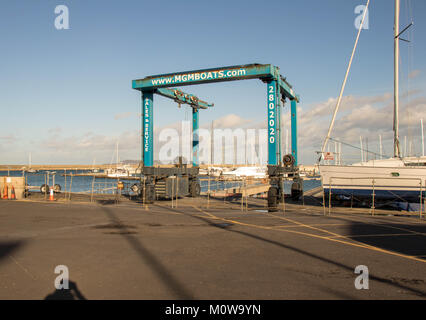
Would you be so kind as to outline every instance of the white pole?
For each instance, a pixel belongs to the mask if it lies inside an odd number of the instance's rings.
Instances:
[[[337,142],[334,143],[335,147],[335,153],[334,162],[336,166],[338,163],[338,158],[337,160],[338,152],[338,146]]]
[[[211,123],[211,129],[210,146],[210,166],[213,166],[213,156],[214,140],[214,119]]]
[[[363,148],[362,137],[361,135],[360,137],[360,144],[361,158],[361,162],[364,162]]]
[[[395,9],[394,32],[394,129],[394,157],[400,157],[399,136],[399,116],[398,118],[399,112],[399,24],[400,4],[400,0],[395,0]]]
[[[380,159],[382,159],[382,153],[383,155],[382,148],[382,138],[380,134],[379,136],[379,145],[380,155]]]
[[[366,163],[368,160],[369,154],[368,150],[369,152],[368,147],[368,136],[366,139],[366,148],[365,159]]]
[[[117,165],[118,167],[119,159],[119,154],[118,150],[119,146],[118,148],[119,144],[119,143],[117,140],[116,147],[116,159]]]
[[[328,145],[327,148],[328,148],[327,151],[330,152],[330,145]],[[328,166],[330,164],[330,160],[328,160],[327,162]]]
[[[245,137],[245,148],[244,153],[245,151],[244,155],[245,153],[245,164],[247,167],[248,162],[247,164],[247,145],[248,147],[247,138],[247,132],[245,129],[244,133]],[[281,139],[280,141],[282,141]]]
[[[404,157],[408,156],[407,155],[407,136],[404,136]]]
[[[342,154],[341,147],[341,142],[339,142],[339,165],[341,165],[341,158]]]
[[[331,132],[333,128],[335,120],[341,101],[349,73],[353,59],[356,49],[360,35],[364,22],[370,1],[371,0],[367,0],[367,2],[363,13],[363,17],[361,22],[359,28],[355,42],[350,59],[348,65],[343,83],[342,84],[339,96],[336,105],[332,119],[329,127],[328,132],[323,144],[320,156],[322,157],[326,146],[331,136]],[[321,159],[320,157],[318,163]]]
[[[422,156],[426,155],[424,153],[424,135],[423,124],[423,120],[421,117],[421,128],[422,144]]]

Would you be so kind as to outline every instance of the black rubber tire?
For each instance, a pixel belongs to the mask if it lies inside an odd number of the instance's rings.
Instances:
[[[281,193],[281,195],[278,191],[277,196],[277,202],[279,203],[283,203],[284,201],[284,197],[285,197],[284,193]]]
[[[278,210],[277,205],[277,201],[278,189],[275,187],[270,187],[268,191],[268,195],[267,199],[268,203],[268,211],[270,212],[274,212]]]
[[[285,166],[291,166],[295,163],[295,159],[293,155],[292,154],[288,154],[283,157],[283,162]]]
[[[55,184],[53,189],[55,193],[60,193],[61,191],[61,186],[59,184]]]
[[[134,192],[136,194],[140,194],[140,186],[137,184],[133,184],[131,187],[132,192]]]
[[[302,197],[303,193],[302,186],[300,182],[293,182],[292,186],[291,187],[291,196],[292,200],[298,200]]]
[[[153,203],[155,200],[155,186],[153,185],[147,185],[145,188],[145,203]]]
[[[190,185],[190,189],[189,192],[191,197],[199,197],[201,192],[201,188],[199,183],[196,181],[192,181]]]
[[[47,184],[43,184],[40,188],[40,192],[43,193],[44,193],[48,194],[50,190],[49,186]]]

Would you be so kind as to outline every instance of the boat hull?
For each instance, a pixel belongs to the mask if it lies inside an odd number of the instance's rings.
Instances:
[[[334,166],[320,165],[319,168],[322,178],[322,183],[325,195],[329,196],[331,191],[332,195],[344,198],[370,199],[374,196],[376,200],[394,200],[416,202],[425,197],[426,173],[426,168],[414,167],[379,167],[357,166]]]

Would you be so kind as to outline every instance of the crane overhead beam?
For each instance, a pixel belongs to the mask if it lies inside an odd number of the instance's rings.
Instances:
[[[214,68],[164,74],[150,76],[132,81],[132,88],[141,91],[148,91],[160,88],[208,83],[252,79],[260,79],[265,82],[276,80],[282,100],[287,99],[299,101],[298,97],[288,82],[280,74],[279,68],[270,64],[249,64],[247,65],[242,65]]]

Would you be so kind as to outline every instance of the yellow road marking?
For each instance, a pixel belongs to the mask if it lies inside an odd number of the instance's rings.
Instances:
[[[256,225],[238,222],[238,221],[226,219],[224,218],[220,218],[211,214],[206,211],[193,206],[197,210],[204,213],[210,217],[216,219],[237,224],[255,228],[279,231],[298,234],[330,241],[367,249],[392,255],[424,263],[426,263],[426,261],[422,259],[419,259],[414,256],[405,255],[394,252],[358,242],[351,239],[350,240],[355,242],[349,242],[322,236],[307,233],[293,230],[282,229],[278,229],[270,227],[263,227]],[[338,236],[343,236],[335,233],[331,233]],[[313,229],[319,229],[318,227]],[[308,227],[310,226],[304,225]]]
[[[421,232],[414,231],[409,229],[399,227],[391,226],[384,224],[375,223],[366,221],[358,220],[353,220],[356,222],[360,222],[366,224],[378,226],[388,228],[402,231],[406,231],[417,235],[426,236],[426,234]]]
[[[296,225],[281,225],[279,226],[274,227],[277,228],[300,228],[304,226]],[[312,224],[312,226],[345,226],[348,224]]]
[[[13,256],[9,254],[10,259],[19,267],[31,278],[34,280],[37,280],[25,267],[16,260]]]
[[[287,218],[282,217],[267,213],[264,213],[264,215],[270,216],[279,219],[289,222],[290,222],[303,227],[308,228],[319,231],[321,232],[330,234],[336,236],[341,237],[342,235],[336,233],[323,229],[309,225]],[[350,240],[352,240],[351,238]]]
[[[403,234],[370,234],[354,235],[350,235],[350,237],[357,237],[355,238],[364,237],[378,237],[393,236],[391,237],[398,236],[415,236],[415,234],[405,233],[401,233]],[[340,236],[332,236],[329,238],[337,238]],[[348,236],[342,235],[339,237],[346,237]]]

